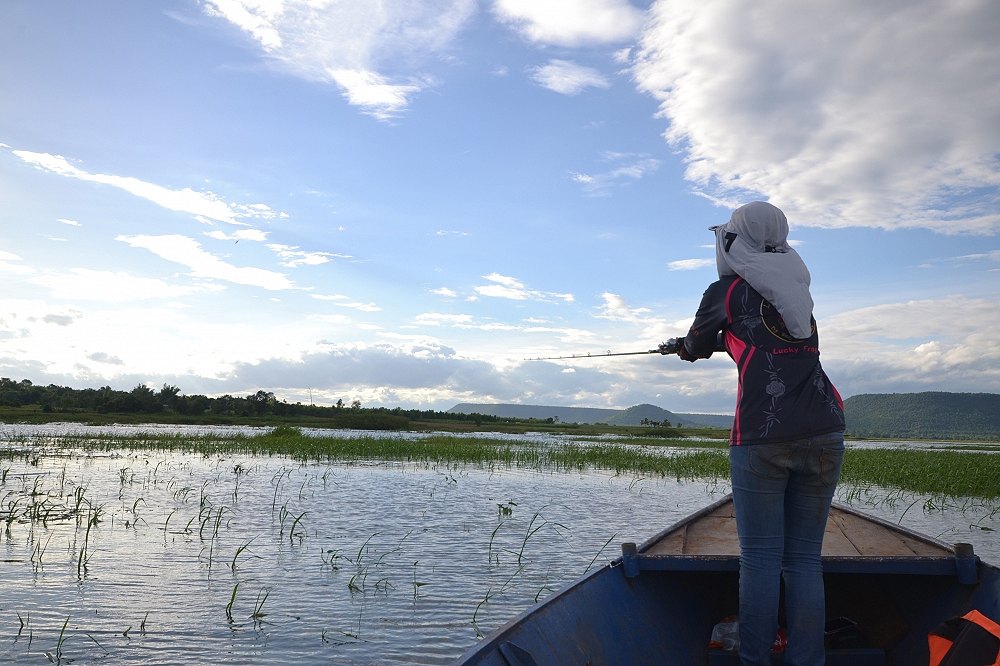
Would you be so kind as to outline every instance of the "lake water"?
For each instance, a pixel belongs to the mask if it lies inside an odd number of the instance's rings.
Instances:
[[[686,482],[605,472],[541,472],[485,466],[454,467],[383,463],[345,465],[302,464],[277,456],[247,457],[124,451],[99,454],[44,445],[45,437],[92,432],[88,427],[60,425],[0,427],[0,663],[282,664],[287,663],[385,664],[444,664],[522,610],[593,567],[602,566],[619,554],[621,541],[642,541],[729,491],[726,481]],[[1000,549],[993,534],[1000,519],[990,507],[971,502],[926,512],[920,496],[896,494],[890,504],[881,493],[854,497],[864,510],[947,541],[971,541],[984,559],[1000,563]],[[234,432],[234,428],[170,428],[169,432]],[[23,436],[40,444],[25,456]],[[536,435],[526,438],[557,443],[567,439]],[[145,425],[119,434],[158,429]]]

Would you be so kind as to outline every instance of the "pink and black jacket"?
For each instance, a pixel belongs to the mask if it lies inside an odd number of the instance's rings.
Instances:
[[[704,294],[693,324],[684,339],[684,359],[709,358],[716,349],[717,337],[721,330],[724,348],[737,364],[739,378],[736,411],[730,441],[731,445],[747,445],[795,440],[844,430],[845,424],[842,399],[822,369],[819,358],[818,336],[814,319],[809,337],[800,340],[791,336],[777,310],[741,277],[729,274],[710,285]]]

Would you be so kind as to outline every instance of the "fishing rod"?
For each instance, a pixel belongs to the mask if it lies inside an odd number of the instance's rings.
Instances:
[[[624,352],[620,352],[614,353],[610,351],[603,353],[597,353],[577,354],[565,356],[526,358],[525,361],[554,360],[597,358],[617,356],[654,354],[668,355],[677,354],[684,344],[684,336],[671,338],[660,344],[657,348],[644,351]],[[722,331],[717,336],[715,344],[714,351],[725,351]]]
[[[552,360],[575,359],[598,358],[618,356],[654,354],[661,354],[663,355],[676,354],[684,343],[684,337],[676,337],[660,344],[657,348],[644,351],[624,352],[620,352],[614,353],[610,351],[603,353],[576,354],[567,356],[545,357],[523,359],[527,361]]]

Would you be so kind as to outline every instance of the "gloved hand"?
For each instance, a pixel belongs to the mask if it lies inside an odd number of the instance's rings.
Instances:
[[[696,357],[691,355],[687,350],[682,341],[678,349],[677,354],[683,361],[693,362],[697,360]]]
[[[683,346],[684,338],[682,337],[674,337],[662,343],[658,346],[658,351],[663,355],[678,354],[678,349]]]

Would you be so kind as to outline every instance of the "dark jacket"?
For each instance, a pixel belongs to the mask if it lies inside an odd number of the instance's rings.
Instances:
[[[730,440],[731,446],[788,441],[844,430],[845,424],[842,399],[822,369],[815,320],[810,337],[803,339],[792,338],[774,307],[739,276],[727,276],[710,285],[704,294],[693,324],[685,337],[683,358],[708,358],[716,348],[717,334],[722,331],[725,350],[736,362],[739,376],[736,412]]]

